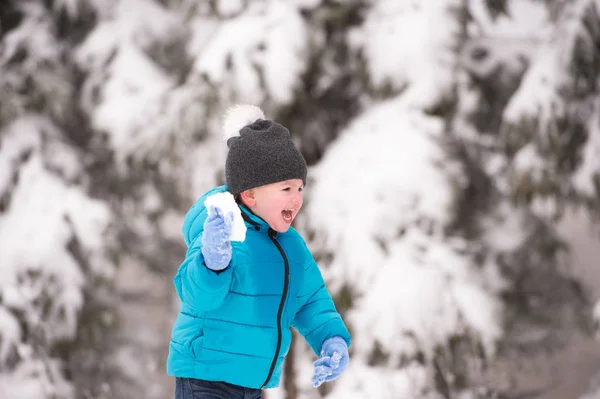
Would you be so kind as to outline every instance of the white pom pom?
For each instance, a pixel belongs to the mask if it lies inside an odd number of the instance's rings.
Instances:
[[[239,131],[244,127],[254,122],[259,119],[266,119],[262,109],[254,105],[244,104],[242,105],[236,105],[229,108],[226,112],[223,122],[222,131],[224,140],[227,140],[232,137],[239,136]]]

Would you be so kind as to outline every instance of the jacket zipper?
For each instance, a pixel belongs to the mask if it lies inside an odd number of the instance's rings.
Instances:
[[[289,281],[289,263],[284,251],[280,244],[276,238],[276,233],[273,229],[269,228],[268,233],[270,239],[275,244],[281,255],[284,261],[285,268],[284,279],[284,284],[283,291],[277,315],[277,330],[278,334],[276,350],[266,379],[262,386],[263,389],[271,378],[274,371],[281,348],[282,340],[282,329],[281,325],[283,310],[287,296]]]

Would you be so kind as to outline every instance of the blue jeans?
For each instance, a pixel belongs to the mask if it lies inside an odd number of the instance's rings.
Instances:
[[[262,390],[243,387],[223,382],[217,382],[186,378],[176,378],[175,391],[175,399],[262,399]]]

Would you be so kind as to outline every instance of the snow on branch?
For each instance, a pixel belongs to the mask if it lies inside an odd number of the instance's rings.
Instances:
[[[502,307],[499,295],[505,285],[494,262],[476,265],[470,252],[471,243],[461,238],[447,235],[447,228],[453,221],[455,200],[464,178],[460,165],[449,156],[438,142],[443,130],[442,121],[402,106],[402,98],[375,105],[357,118],[331,147],[323,160],[312,172],[316,181],[310,189],[311,195],[307,205],[308,230],[313,232],[312,249],[329,261],[321,265],[332,290],[338,295],[345,287],[351,289],[353,305],[346,314],[356,337],[353,342],[355,364],[369,364],[374,355],[382,350],[381,358],[373,367],[404,368],[400,373],[433,375],[431,370],[405,368],[408,362],[423,357],[426,362],[433,361],[439,348],[444,348],[454,337],[467,337],[480,345],[486,354],[491,355],[502,334],[501,319]],[[343,392],[350,392],[360,386],[362,396],[369,390],[367,381],[347,378],[339,388]],[[395,392],[398,396],[415,397],[425,385],[417,384],[412,391]]]
[[[448,89],[452,83],[452,65],[456,62],[452,52],[458,41],[461,30],[460,20],[451,17],[462,5],[460,1],[434,0],[419,3],[409,0],[383,0],[374,3],[368,11],[363,26],[350,33],[348,40],[353,48],[360,49],[365,57],[369,76],[376,90],[390,89],[395,93],[407,87],[411,101],[422,103],[438,97],[434,94],[443,87]]]
[[[516,163],[513,173],[514,184],[520,184],[525,181],[537,193],[554,194],[560,197],[575,195],[585,197],[598,196],[598,175],[600,171],[600,103],[598,99],[597,80],[600,73],[600,55],[597,49],[600,42],[600,0],[580,0],[566,4],[551,38],[539,51],[524,76],[519,88],[510,100],[504,112],[502,131],[516,159],[528,159],[532,156],[520,156],[520,152],[534,153],[535,157],[544,161],[535,163],[521,162]]]
[[[298,88],[300,76],[304,71],[308,58],[308,37],[307,29],[297,8],[288,2],[270,2],[268,8],[259,2],[250,3],[246,11],[235,18],[226,20],[213,30],[213,34],[209,40],[194,40],[194,43],[201,43],[202,47],[193,48],[192,54],[195,58],[194,73],[204,78],[210,85],[219,87],[222,93],[227,93],[238,102],[246,102],[260,104],[268,100],[281,105],[293,101],[294,89]],[[204,36],[204,30],[199,30],[194,34]]]
[[[187,109],[196,110],[194,93],[189,90],[176,90],[175,68],[167,69],[161,65],[161,60],[152,57],[156,48],[164,47],[176,40],[184,41],[182,23],[175,13],[162,8],[158,3],[135,0],[123,0],[113,7],[113,12],[105,16],[75,50],[75,59],[79,67],[88,73],[82,89],[82,105],[91,116],[92,126],[95,130],[105,132],[107,136],[108,146],[115,154],[116,163],[123,170],[128,162],[136,164],[148,159],[154,163],[173,150],[173,143],[190,137],[191,129],[186,125],[189,121]],[[169,62],[185,62],[178,59]]]
[[[85,301],[84,292],[92,288],[89,284],[92,277],[111,279],[115,266],[109,261],[104,239],[110,220],[110,212],[106,205],[89,197],[83,187],[74,181],[86,181],[81,175],[82,165],[78,156],[68,145],[61,141],[61,133],[44,117],[28,116],[17,120],[0,132],[0,242],[2,246],[2,272],[0,276],[0,291],[2,298],[0,306],[0,368],[8,372],[0,375],[0,397],[13,397],[8,393],[13,386],[30,387],[33,396],[20,392],[18,397],[55,397],[49,389],[58,389],[61,384],[60,378],[49,374],[59,373],[59,359],[51,359],[49,352],[54,344],[74,340],[78,330],[80,313]],[[40,394],[40,384],[46,391]],[[53,386],[43,379],[57,383]],[[28,380],[36,380],[29,385]]]
[[[45,107],[51,114],[59,119],[63,119],[67,111],[65,106],[72,92],[72,87],[67,69],[63,63],[63,48],[54,36],[54,28],[53,21],[48,16],[41,2],[19,2],[18,7],[24,15],[19,25],[3,34],[0,50],[0,89],[2,93],[0,100],[0,122],[4,122],[26,113],[32,107]]]

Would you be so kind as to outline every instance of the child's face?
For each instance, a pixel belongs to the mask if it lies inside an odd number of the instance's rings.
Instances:
[[[303,204],[303,190],[304,186],[301,179],[294,179],[266,185],[246,191],[242,197],[247,206],[258,216],[267,222],[272,229],[280,233],[286,232],[289,228]]]

